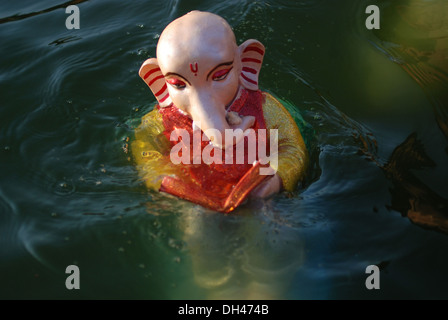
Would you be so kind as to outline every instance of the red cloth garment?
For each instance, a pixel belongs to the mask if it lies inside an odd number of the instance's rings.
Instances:
[[[186,115],[173,105],[163,108],[158,107],[163,119],[165,129],[164,134],[169,140],[172,131],[176,129],[185,129],[190,136],[190,143],[187,149],[190,154],[190,164],[179,164],[183,177],[177,176],[168,176],[164,177],[160,190],[220,212],[231,212],[244,200],[253,189],[268,176],[258,174],[261,165],[258,161],[255,165],[248,163],[248,138],[244,137],[244,164],[236,164],[236,157],[237,153],[236,146],[233,146],[233,162],[225,161],[225,153],[216,147],[212,152],[222,152],[222,164],[212,163],[208,165],[201,160],[201,164],[193,164],[193,138],[192,119]],[[263,96],[261,91],[251,91],[243,89],[239,97],[233,102],[227,111],[234,111],[243,116],[254,116],[256,120],[252,128],[255,132],[257,144],[259,140],[258,129],[266,129],[265,120],[263,114]],[[201,141],[200,154],[209,143],[208,141]],[[176,141],[171,141],[171,147],[181,142],[181,137]]]

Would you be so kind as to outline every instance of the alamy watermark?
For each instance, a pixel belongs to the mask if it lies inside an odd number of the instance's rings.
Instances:
[[[368,290],[376,289],[380,289],[380,270],[378,266],[376,265],[368,265],[366,269],[365,273],[370,275],[366,278],[365,285]]]
[[[65,285],[68,290],[76,289],[80,289],[80,271],[78,266],[74,265],[68,265],[66,269],[65,273],[70,275],[66,278]]]
[[[212,128],[204,131],[198,130],[193,130],[193,142],[187,129],[175,129],[171,132],[170,141],[178,141],[180,137],[182,140],[172,147],[170,154],[170,159],[173,164],[201,164],[202,162],[209,165],[213,163],[218,164],[223,164],[223,151],[224,153],[224,164],[242,164],[254,164],[258,159],[262,165],[270,164],[270,167],[260,167],[260,175],[272,175],[276,173],[278,166],[278,129],[270,129],[269,134],[269,156],[267,153],[267,129],[258,129],[256,133],[254,129],[248,129],[244,132],[240,129],[225,129],[225,141],[237,141],[236,146],[236,154],[234,155],[234,146],[223,149],[216,147],[210,143],[201,150],[201,145],[202,141],[209,141],[209,137],[213,137],[214,141],[222,141],[222,136],[220,131]],[[247,139],[247,160],[245,150],[245,142]],[[200,123],[195,123],[196,126],[200,127]]]
[[[65,25],[68,30],[74,29],[80,29],[80,11],[78,6],[74,5],[66,6],[65,14],[71,14],[66,18]],[[365,21],[365,25],[368,30],[376,29],[380,29],[380,11],[377,5],[370,5],[366,7],[365,13],[370,14]]]
[[[365,14],[370,14],[367,18],[365,22],[365,25],[368,30],[376,29],[380,29],[380,11],[377,5],[368,5],[366,9]]]
[[[80,29],[80,11],[78,6],[74,5],[69,5],[71,6],[66,7],[65,14],[70,14],[66,19],[65,24],[66,28],[70,30],[73,29]]]

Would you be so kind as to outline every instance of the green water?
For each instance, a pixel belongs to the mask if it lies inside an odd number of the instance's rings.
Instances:
[[[127,1],[25,1],[0,3],[0,299],[174,299],[249,298],[260,292],[274,299],[358,299],[447,298],[448,243],[447,130],[448,25],[446,1],[323,1]],[[230,22],[239,43],[251,37],[260,40],[267,48],[260,79],[261,87],[294,106],[316,133],[312,151],[313,165],[306,184],[291,195],[282,194],[262,202],[249,201],[228,217],[163,194],[148,192],[141,182],[128,148],[141,117],[153,108],[155,100],[137,73],[144,59],[154,56],[158,37],[168,22],[194,9],[215,12]],[[365,8],[374,3],[381,9],[381,30],[367,30]],[[366,267],[372,264],[381,266],[380,290],[365,289]],[[76,3],[80,10],[80,30],[66,30],[65,6]],[[80,290],[68,290],[65,286],[67,265],[77,265],[80,270]]]

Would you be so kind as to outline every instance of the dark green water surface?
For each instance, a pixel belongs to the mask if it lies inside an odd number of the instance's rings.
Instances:
[[[446,1],[284,0],[248,1],[115,1],[6,0],[0,3],[0,299],[199,299],[224,298],[327,299],[367,299],[448,298],[448,110],[448,6]],[[148,191],[140,179],[128,148],[142,116],[152,109],[156,100],[136,72],[144,60],[154,56],[158,37],[168,22],[194,9],[215,12],[230,22],[239,43],[251,37],[260,40],[267,48],[260,79],[261,87],[294,106],[316,133],[312,148],[313,163],[307,183],[291,195],[281,194],[264,201],[250,201],[227,216],[163,194]],[[381,9],[381,30],[367,30],[365,8],[374,3]],[[80,30],[66,30],[65,6],[76,3],[80,10]],[[380,266],[380,290],[366,290],[366,266],[375,264]],[[65,288],[67,265],[78,265],[81,274],[79,291]]]

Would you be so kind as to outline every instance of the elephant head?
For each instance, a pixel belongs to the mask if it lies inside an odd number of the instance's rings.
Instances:
[[[225,129],[237,129],[246,130],[254,124],[255,118],[251,116],[239,117],[231,119],[227,113],[227,109],[237,97],[242,87],[251,90],[258,90],[258,78],[265,50],[264,46],[258,40],[248,40],[239,46],[236,43],[235,36],[230,26],[223,18],[208,12],[193,11],[171,22],[161,34],[157,47],[156,58],[149,59],[144,62],[139,71],[139,75],[151,89],[161,107],[175,106],[192,118],[193,124],[200,123],[200,127],[214,145],[223,149],[238,142],[232,137],[232,141],[224,141]]]

